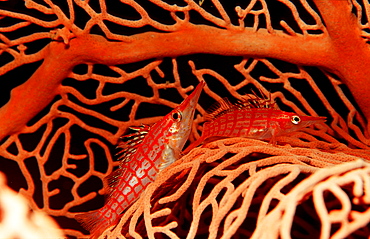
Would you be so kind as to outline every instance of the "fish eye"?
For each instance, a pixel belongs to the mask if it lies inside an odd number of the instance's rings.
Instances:
[[[181,121],[182,117],[182,116],[181,112],[177,111],[178,112],[174,112],[172,115],[173,120],[177,121]]]
[[[291,121],[292,123],[297,125],[298,124],[299,124],[301,120],[299,116],[295,115],[291,117]]]

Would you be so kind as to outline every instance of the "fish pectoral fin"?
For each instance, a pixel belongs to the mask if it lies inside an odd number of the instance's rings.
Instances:
[[[173,163],[180,157],[181,151],[177,150],[173,148],[170,145],[166,145],[166,146],[162,155],[162,159],[159,165],[159,172],[166,168]]]
[[[269,144],[276,145],[277,145],[277,142],[275,136],[272,136],[270,140],[269,139]]]
[[[181,158],[185,155],[183,152],[178,150],[176,153],[175,151],[176,157],[175,156],[176,160],[180,159]]]
[[[278,131],[276,126],[275,126],[273,127],[272,128],[271,133],[271,137],[269,143],[269,144],[276,145],[277,145],[276,136],[277,138],[277,133]]]
[[[174,155],[175,161],[181,158],[182,157],[182,153],[181,150],[175,149],[172,148],[173,153]]]

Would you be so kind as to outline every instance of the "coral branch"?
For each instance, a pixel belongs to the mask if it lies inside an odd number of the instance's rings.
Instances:
[[[319,214],[315,219],[330,228],[340,219],[334,215],[341,215],[340,222],[351,222],[349,227],[343,224],[338,234],[347,236],[369,223],[369,218],[360,222],[368,213],[368,183],[370,165],[357,157],[343,154],[323,152],[318,149],[295,147],[275,146],[249,139],[232,138],[213,142],[202,147],[195,149],[160,174],[157,179],[131,208],[125,213],[117,227],[108,229],[101,237],[108,235],[118,237],[120,236],[142,238],[147,234],[150,238],[156,233],[168,234],[168,228],[172,228],[171,238],[193,238],[201,236],[229,238],[238,237],[269,238],[288,238],[296,233],[303,233],[316,222],[309,221],[300,227],[292,227],[302,215],[299,208],[312,198],[316,207],[307,209]],[[324,193],[329,190],[333,191],[337,201],[332,202],[342,204],[342,210],[335,210],[338,206],[328,204]],[[358,207],[363,207],[363,211],[357,211],[350,203],[352,196]],[[353,188],[353,194],[343,189],[349,185]],[[355,222],[350,221],[352,213],[358,215]],[[321,227],[321,233],[326,234],[327,228]],[[345,147],[338,151],[345,152]],[[265,230],[268,225],[272,230]],[[323,220],[325,216],[331,220]],[[308,233],[313,236],[314,231]],[[143,219],[138,220],[141,214]],[[330,238],[326,235],[322,238]]]
[[[326,44],[325,38],[319,37],[306,38],[302,41],[302,36],[292,37],[277,33],[272,35],[262,30],[255,35],[248,30],[230,33],[229,31],[203,25],[190,25],[180,31],[171,33],[155,33],[151,32],[136,35],[132,37],[133,41],[129,43],[115,42],[110,42],[98,35],[88,35],[72,39],[69,45],[58,42],[52,42],[48,47],[48,52],[42,64],[26,83],[14,89],[10,101],[0,109],[0,120],[2,124],[0,128],[0,139],[19,130],[58,94],[61,81],[68,76],[75,65],[88,62],[110,65],[131,63],[153,58],[172,57],[196,53],[208,53],[224,55],[267,56],[305,65],[324,65],[324,59],[330,59],[326,52],[317,49],[326,49],[321,46]],[[315,57],[303,57],[314,53]],[[22,114],[27,108],[27,115]],[[161,47],[164,43],[169,47]],[[294,47],[296,51],[289,51]],[[282,37],[287,39],[282,41]]]
[[[369,105],[370,99],[370,81],[369,77],[370,73],[370,69],[368,66],[370,63],[370,50],[366,42],[361,36],[361,29],[356,17],[351,12],[351,4],[347,1],[343,1],[327,0],[329,1],[316,0],[315,3],[320,11],[324,20],[331,43],[333,52],[331,54],[336,63],[329,67],[329,69],[340,77],[350,89],[366,118],[370,120],[370,109]],[[370,123],[367,128],[370,129]],[[338,14],[339,11],[343,14]]]
[[[128,0],[112,1],[66,0],[62,1],[44,0],[0,1],[0,89],[12,89],[9,100],[0,110],[0,170],[4,170],[12,187],[28,199],[32,209],[40,209],[56,218],[68,236],[83,237],[85,233],[73,219],[76,213],[96,209],[107,187],[106,178],[119,163],[114,158],[114,145],[129,126],[154,123],[185,98],[196,82],[203,80],[207,82],[198,105],[190,141],[199,139],[208,106],[224,97],[239,99],[253,91],[270,95],[280,108],[300,114],[327,116],[327,123],[277,138],[277,145],[255,140],[236,138],[212,142],[192,151],[165,171],[123,216],[119,225],[106,231],[106,236],[123,238],[130,235],[134,238],[164,236],[175,238],[211,237],[258,237],[273,233],[282,238],[296,232],[301,238],[340,237],[370,234],[367,228],[369,215],[369,165],[361,161],[345,164],[359,158],[370,161],[368,123],[370,116],[369,80],[370,2],[357,0],[256,0],[244,1],[194,0],[172,1],[158,0],[142,1]],[[22,68],[32,71],[33,75],[27,80],[23,75]],[[311,223],[306,213],[321,227]],[[339,175],[337,164],[344,164]],[[355,99],[364,114],[359,114]],[[270,223],[271,230],[266,231],[266,222]],[[21,79],[12,82],[14,75]]]

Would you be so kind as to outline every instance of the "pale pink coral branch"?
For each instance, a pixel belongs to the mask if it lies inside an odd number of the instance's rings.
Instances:
[[[0,238],[52,238],[62,238],[63,235],[57,224],[49,217],[41,211],[30,211],[27,200],[20,195],[10,189],[6,184],[4,175],[1,172],[0,179],[0,210],[1,214],[0,227]]]
[[[128,236],[127,232],[136,239],[144,235],[135,229],[143,221],[146,232],[149,238],[154,238],[154,233],[162,233],[174,238],[194,238],[199,232],[203,225],[201,218],[207,212],[212,212],[212,218],[207,233],[208,237],[215,238],[221,234],[223,238],[231,238],[244,226],[240,225],[245,222],[247,215],[251,215],[252,202],[258,198],[260,204],[257,218],[257,227],[253,234],[253,238],[278,238],[279,235],[288,239],[296,208],[312,190],[318,190],[321,182],[325,185],[332,185],[331,180],[340,186],[351,184],[352,180],[356,181],[354,188],[356,197],[365,197],[363,185],[370,185],[365,175],[369,169],[369,165],[356,157],[343,154],[323,152],[317,149],[313,149],[285,146],[275,147],[259,141],[248,139],[226,139],[208,144],[203,148],[196,148],[180,160],[176,162],[158,176],[157,180],[149,186],[145,193],[123,216],[117,227],[109,229],[102,235],[121,236]],[[178,206],[191,215],[189,230],[180,235],[169,233],[168,228],[177,231],[179,220],[174,214]],[[191,203],[191,209],[182,204],[169,207],[182,196],[189,194],[195,195]],[[177,185],[177,179],[180,187],[174,186],[176,189],[158,198],[158,193],[169,184]],[[298,179],[300,175],[308,175],[288,192],[286,191],[290,184]],[[268,156],[255,161],[248,161],[249,156],[260,153]],[[354,222],[351,231],[367,223]],[[265,185],[267,192],[259,196],[258,192],[263,185]],[[239,177],[246,178],[236,186],[232,183]],[[196,180],[195,191],[189,191],[190,184]],[[211,168],[204,174],[199,170],[207,165]],[[279,204],[271,210],[272,200],[279,200]],[[154,218],[162,218],[163,224],[155,224]],[[121,232],[129,222],[129,231]],[[174,181],[173,175],[183,175],[184,179],[178,176]],[[268,185],[265,180],[274,182],[273,186]],[[363,174],[358,174],[357,169],[363,170]],[[323,197],[323,193],[317,192],[318,197]],[[265,230],[269,223],[272,230]],[[140,214],[144,216],[143,220],[139,222]],[[345,200],[346,195],[342,194],[341,200]],[[226,158],[222,158],[227,154],[233,154]],[[344,172],[351,172],[342,177]],[[315,208],[320,211],[318,203]],[[357,200],[360,205],[362,200]],[[211,185],[211,189],[205,189]],[[328,181],[329,176],[333,179]]]
[[[331,222],[323,218],[326,210],[325,204],[323,201],[323,191],[320,189],[321,181],[325,184],[328,177],[333,177],[332,180],[336,184],[341,181],[340,174],[347,172],[351,172],[351,170],[355,170],[353,175],[358,175],[356,170],[369,170],[369,165],[362,160],[358,160],[351,162],[338,165],[331,168],[325,168],[318,171],[306,180],[303,181],[294,188],[279,205],[263,218],[261,218],[254,233],[252,238],[268,238],[275,237],[290,238],[291,229],[296,208],[298,204],[303,198],[305,195],[309,194],[312,189],[314,194],[316,212],[321,215],[323,226],[321,233],[322,238],[331,238],[329,233],[330,227],[327,223]],[[350,183],[354,177],[348,177],[345,180],[346,183]],[[348,199],[346,195],[342,194],[341,198],[344,200]],[[363,221],[362,225],[366,225],[369,221],[369,217],[367,220]],[[352,232],[354,228],[346,232],[346,237]],[[265,230],[266,225],[270,225],[270,231]],[[362,226],[357,224],[356,230]]]

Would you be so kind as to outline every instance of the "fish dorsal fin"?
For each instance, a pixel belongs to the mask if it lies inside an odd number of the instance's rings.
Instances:
[[[127,135],[121,136],[117,148],[122,149],[115,156],[119,155],[118,160],[122,161],[117,169],[115,170],[109,175],[105,179],[109,185],[109,189],[107,193],[108,198],[111,195],[112,191],[117,183],[119,177],[125,177],[124,173],[128,173],[126,169],[126,164],[131,160],[132,156],[136,151],[139,146],[149,131],[151,126],[142,124],[143,125],[130,127],[128,128],[136,132]]]
[[[227,98],[222,98],[220,101],[216,102],[208,108],[209,109],[205,112],[207,113],[205,116],[206,121],[209,121],[214,119],[224,114],[233,110],[234,110],[235,106],[235,104],[231,103],[229,99]]]
[[[112,194],[118,182],[120,177],[126,177],[123,174],[127,172],[125,165],[124,166],[125,162],[121,162],[118,168],[110,173],[105,179],[109,187],[108,186],[108,191],[104,194],[106,194],[106,198],[109,198]]]
[[[149,131],[151,126],[142,124],[143,125],[139,126],[130,127],[128,128],[135,131],[135,132],[131,134],[125,135],[120,137],[120,141],[116,147],[122,149],[115,155],[118,156],[119,154],[118,160],[122,160],[127,162],[130,161],[131,155],[136,152],[137,148],[142,142],[145,137]]]
[[[136,132],[127,135],[121,136],[117,148],[121,149],[116,155],[116,156],[120,156],[116,159],[122,161],[119,166],[120,167],[111,173],[111,174],[106,177],[106,179],[111,189],[112,188],[113,188],[117,182],[118,177],[122,175],[124,173],[125,169],[125,164],[129,162],[131,160],[131,156],[135,153],[137,149],[149,131],[151,126],[142,124],[143,125],[130,127],[128,128]]]
[[[237,100],[236,106],[237,104],[239,108],[262,108],[277,109],[277,106],[275,101],[271,99],[271,95],[269,92],[268,95],[264,94],[261,90],[259,90],[261,97],[259,96],[252,90],[252,94],[247,94],[241,98],[243,99],[238,101]]]
[[[252,90],[253,94],[247,94],[243,96],[241,100],[236,101],[235,103],[231,103],[229,99],[225,98],[218,102],[214,104],[208,109],[205,117],[206,121],[210,121],[221,116],[222,115],[235,110],[248,109],[267,108],[276,109],[277,107],[276,103],[271,99],[270,95],[267,96],[260,91],[261,97],[260,97]]]

